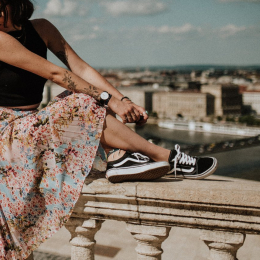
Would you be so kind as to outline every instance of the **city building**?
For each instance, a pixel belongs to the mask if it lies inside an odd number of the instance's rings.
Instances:
[[[153,111],[157,112],[158,118],[169,118],[184,117],[188,119],[200,120],[214,114],[214,96],[210,94],[191,91],[173,91],[169,92],[158,92],[153,94]]]
[[[216,116],[233,115],[239,115],[241,114],[242,102],[242,96],[239,91],[239,86],[231,84],[211,84],[209,85],[202,85],[201,88],[201,92],[204,93],[208,93],[214,95],[215,99],[215,110],[214,115]]]
[[[118,88],[118,89],[123,95],[128,97],[136,104],[143,107],[149,112],[156,112],[153,108],[153,95],[155,92],[159,92],[162,91],[166,93],[171,89],[167,87],[159,87],[159,85],[155,83],[153,86],[141,87],[126,87]]]
[[[260,115],[260,91],[245,91],[242,93],[243,105],[248,106],[250,106],[250,110],[258,115]]]

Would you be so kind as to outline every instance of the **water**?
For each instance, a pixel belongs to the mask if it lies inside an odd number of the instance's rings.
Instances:
[[[155,141],[160,143],[161,146],[171,149],[177,143],[181,145],[188,145],[203,144],[215,142],[226,141],[230,140],[239,139],[239,136],[225,135],[210,133],[196,132],[192,131],[176,130],[161,128],[156,125],[144,125],[146,126],[136,128],[136,132],[147,139],[151,138],[156,140]]]
[[[214,175],[246,179],[249,180],[260,181],[260,146],[259,146],[249,148],[231,151],[213,154],[211,155],[218,159],[218,168]],[[136,132],[147,139],[150,138],[154,139],[159,145],[169,149],[172,149],[176,143],[180,144],[181,146],[186,145],[204,144],[208,143],[233,140],[239,138],[238,136],[224,135],[209,133],[204,133],[185,131],[166,129],[160,128],[156,125],[145,125],[147,126],[137,128]]]

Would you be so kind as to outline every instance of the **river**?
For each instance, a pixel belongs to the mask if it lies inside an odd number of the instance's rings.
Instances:
[[[217,175],[252,180],[256,181],[260,181],[260,146],[254,147],[219,153],[211,154],[218,159],[218,168],[214,175]],[[169,149],[172,149],[176,143],[180,144],[181,146],[186,145],[202,144],[239,139],[239,136],[223,135],[217,134],[186,131],[174,130],[161,128],[156,125],[151,125],[147,124],[146,126],[136,128],[136,132],[147,139],[151,138],[155,140],[159,145]]]

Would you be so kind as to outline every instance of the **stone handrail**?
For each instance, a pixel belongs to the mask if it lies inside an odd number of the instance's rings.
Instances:
[[[161,259],[162,250],[160,245],[168,237],[170,229],[175,226],[201,229],[201,238],[209,248],[209,260],[235,260],[237,251],[244,243],[246,234],[260,234],[260,182],[255,182],[214,176],[204,180],[184,180],[165,178],[151,182],[139,182],[112,184],[105,179],[88,178],[83,188],[81,196],[66,227],[71,233],[72,254],[70,259],[77,260],[94,260],[95,235],[104,221],[109,219],[127,222],[127,229],[137,241],[137,260],[150,260]]]

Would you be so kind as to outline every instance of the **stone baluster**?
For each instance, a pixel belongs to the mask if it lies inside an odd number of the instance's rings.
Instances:
[[[66,228],[70,231],[71,235],[71,238],[70,243],[72,244],[71,255],[71,260],[94,260],[94,247],[96,243],[95,238],[94,240],[95,235],[101,227],[103,221],[99,220],[92,219],[70,218],[70,220],[65,224]]]
[[[204,241],[207,246],[208,246],[210,251],[209,260],[237,260],[236,255],[237,255],[237,251],[244,243],[245,238],[245,234],[220,231],[208,230],[203,230],[201,234],[200,239]]]
[[[136,253],[137,251],[137,260],[159,260],[161,259],[161,255],[163,251],[161,247],[162,242],[169,236],[169,232],[171,228],[167,227],[148,226],[133,224],[129,224],[128,222],[127,227],[127,229],[133,236],[137,242]]]

